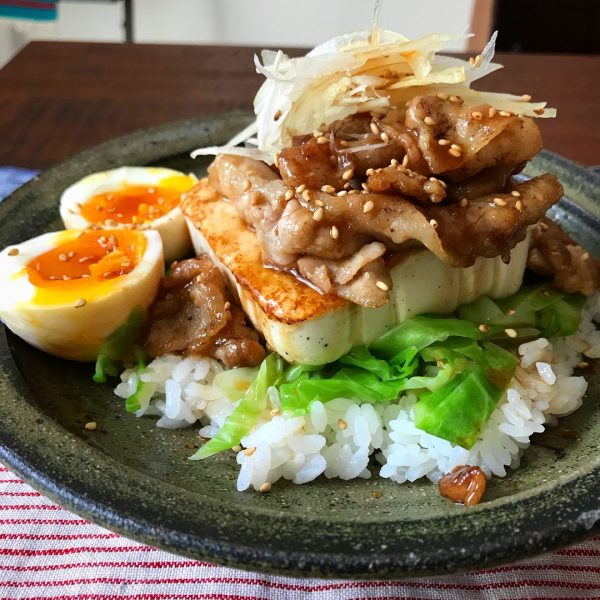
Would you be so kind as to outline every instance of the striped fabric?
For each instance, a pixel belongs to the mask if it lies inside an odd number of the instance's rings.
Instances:
[[[600,536],[574,547],[515,564],[462,575],[403,580],[398,582],[301,579],[246,572],[182,558],[129,540],[91,524],[59,507],[26,485],[6,468],[0,465],[0,599],[108,600],[119,599],[143,600],[176,599],[302,600],[321,598],[329,600],[362,599],[434,599],[438,600],[600,598]]]
[[[53,21],[57,19],[57,0],[0,0],[0,17],[22,19],[33,21]]]

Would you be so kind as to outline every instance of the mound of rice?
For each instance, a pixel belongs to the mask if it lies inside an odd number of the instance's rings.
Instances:
[[[508,389],[495,410],[476,444],[469,451],[420,430],[414,424],[413,408],[417,398],[413,393],[404,394],[393,404],[360,403],[351,399],[341,398],[325,403],[314,401],[305,416],[282,414],[276,388],[269,389],[269,406],[251,433],[242,439],[243,449],[236,454],[240,468],[236,489],[241,491],[252,487],[258,491],[265,483],[274,483],[282,477],[301,485],[323,474],[328,478],[371,478],[369,463],[372,454],[381,465],[379,475],[399,483],[426,477],[434,482],[458,465],[479,465],[487,475],[506,476],[506,467],[517,468],[522,452],[529,446],[531,434],[544,431],[545,427],[556,423],[556,418],[570,413],[580,407],[587,387],[585,378],[571,375],[583,357],[600,358],[600,333],[593,323],[600,320],[600,294],[586,302],[578,333],[567,338],[539,339],[519,346],[520,363]],[[205,438],[213,437],[236,406],[213,383],[215,375],[223,370],[221,363],[209,358],[186,358],[169,355],[155,359],[140,375],[134,368],[124,371],[114,393],[125,399],[136,390],[139,380],[145,383],[140,399],[142,408],[135,414],[160,416],[156,426],[170,428],[187,427],[199,421],[203,425],[199,434]]]

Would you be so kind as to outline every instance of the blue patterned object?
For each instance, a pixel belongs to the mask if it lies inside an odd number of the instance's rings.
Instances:
[[[37,175],[39,171],[15,167],[0,167],[0,201],[6,197],[19,187],[21,186]]]
[[[8,0],[4,1],[0,0],[0,17],[12,19],[22,19],[32,21],[55,21],[57,18],[57,0]]]

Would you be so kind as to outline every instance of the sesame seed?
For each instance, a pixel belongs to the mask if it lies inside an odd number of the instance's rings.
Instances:
[[[58,257],[59,261],[64,262],[68,261],[68,258],[66,254],[62,253],[58,255]]]
[[[378,498],[382,497],[383,493],[380,491],[372,491],[371,494],[373,498]]]
[[[376,285],[376,287],[383,291],[389,291],[389,287],[385,282],[381,281],[377,281],[375,285]]]
[[[323,132],[318,130],[315,130],[313,134],[314,137],[317,138],[323,136]]]
[[[368,168],[366,171],[366,175],[369,176],[373,175],[375,172],[376,171],[372,168]],[[395,159],[392,159],[392,163],[393,161]]]
[[[393,158],[390,162],[390,166],[395,167],[397,167],[399,165],[399,161],[397,159]]]
[[[348,192],[345,190],[338,191],[336,195],[339,197],[342,197],[346,195],[347,195]]]
[[[402,167],[407,168],[408,164],[409,164],[409,160],[408,155],[405,155],[403,158],[402,163]]]
[[[323,201],[322,201],[318,199],[316,200],[315,201],[315,205],[319,207],[323,207],[324,205]]]
[[[289,189],[288,189],[285,194],[285,200],[289,201],[290,200],[294,197],[295,194],[293,190]]]
[[[462,152],[461,151],[454,148],[450,148],[448,151],[449,154],[454,157],[459,158],[462,156]]]
[[[508,328],[504,330],[506,335],[511,338],[516,338],[517,336],[518,335],[516,330],[511,328]]]
[[[344,430],[346,429],[348,425],[346,421],[343,419],[338,419],[338,425],[339,429]]]
[[[333,186],[329,185],[324,185],[321,187],[321,191],[325,193],[329,193],[330,194],[335,192],[335,188]]]
[[[503,207],[507,204],[505,200],[497,197],[493,199],[493,203],[498,206],[501,207]]]
[[[271,417],[272,416],[278,416],[282,414],[282,413],[281,409],[277,408],[270,410]]]
[[[8,256],[15,256],[19,255],[20,252],[18,248],[12,248],[7,252]]]
[[[373,122],[370,123],[370,128],[373,134],[375,135],[379,135],[380,133],[379,127]]]
[[[86,430],[91,431],[96,430],[97,426],[97,423],[93,421],[86,423],[84,426]]]
[[[317,139],[317,143],[320,144],[324,144],[329,143],[330,139],[326,136],[319,136]]]
[[[489,118],[493,118],[496,114],[497,111],[496,110],[494,107],[490,107],[488,111],[488,116]]]
[[[512,116],[512,113],[508,111],[502,110],[497,113],[501,116],[505,117],[509,117]]]
[[[384,132],[383,131],[380,135],[381,138],[384,143],[388,143],[390,140],[390,138],[388,134]]]
[[[521,200],[519,200],[515,203],[515,207],[520,213],[523,209],[523,204]]]
[[[537,115],[543,115],[545,111],[545,109],[543,108],[537,108],[539,109],[534,109],[534,113]]]
[[[577,364],[577,368],[585,368],[589,367],[589,363],[585,361],[581,361],[581,362]]]
[[[436,229],[438,227],[438,223],[435,219],[431,219],[429,222],[429,223],[432,227],[432,228]]]
[[[301,194],[305,191],[306,187],[306,185],[304,184],[302,184],[296,187],[296,193]]]
[[[486,333],[489,332],[489,326],[486,324],[480,324],[478,328],[482,333]]]
[[[75,303],[74,307],[76,308],[80,308],[86,305],[87,303],[85,299],[83,298],[79,298]]]
[[[424,119],[424,123],[427,125],[431,126],[435,126],[436,124],[436,123],[430,116],[426,116]]]
[[[361,186],[364,191],[370,192],[370,189],[367,183],[362,183]]]
[[[532,96],[528,94],[523,94],[521,97],[522,100],[526,102],[530,102],[532,100]]]
[[[584,260],[589,260],[590,256],[589,252],[585,251],[581,256],[581,259]]]
[[[452,143],[448,140],[444,138],[442,138],[438,140],[438,144],[441,146],[446,146],[451,144]]]
[[[241,451],[242,450],[242,446],[238,444],[231,448],[233,452],[237,453]]]
[[[479,111],[474,111],[471,113],[471,117],[477,120],[482,120],[483,118],[483,113]]]
[[[324,212],[322,207],[318,207],[313,214],[312,218],[313,218],[314,221],[318,221],[317,222],[322,220]]]
[[[313,196],[312,190],[306,189],[302,192],[302,196],[304,200],[308,202],[312,200]]]
[[[469,63],[471,66],[475,66],[475,58],[473,57],[469,57]]]
[[[342,177],[343,180],[348,181],[353,178],[354,174],[354,170],[350,168],[343,172]]]
[[[278,121],[281,116],[282,116],[282,111],[278,109],[274,115],[274,121]]]
[[[246,192],[251,188],[251,182],[250,180],[246,180],[244,183],[243,187],[243,191]]]
[[[339,237],[339,232],[338,228],[334,225],[333,225],[330,230],[330,236],[335,240],[337,240]]]
[[[223,308],[225,311],[230,310],[231,306],[231,303],[228,301],[227,300],[224,304]]]
[[[248,448],[247,448],[243,451],[244,455],[249,457],[250,456],[254,454],[256,450],[256,447],[250,447]]]
[[[267,482],[264,482],[259,488],[259,492],[262,493],[267,493],[271,491],[272,487],[271,483]]]
[[[512,316],[516,314],[516,310],[512,308],[511,308],[507,310],[506,313],[508,316]]]
[[[455,95],[451,95],[449,98],[449,101],[455,103],[459,103],[463,101],[461,97]]]
[[[459,203],[461,208],[467,207],[468,205],[468,200],[466,197],[462,197],[464,198],[461,198]]]
[[[363,208],[363,213],[365,213],[365,214],[371,211],[374,207],[374,203],[372,200],[368,200],[364,205]]]
[[[447,100],[449,96],[448,94],[440,92],[439,92],[436,94],[437,98],[438,98],[442,100]]]

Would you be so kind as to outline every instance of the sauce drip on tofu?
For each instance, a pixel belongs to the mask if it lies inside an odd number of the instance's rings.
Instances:
[[[121,188],[97,194],[81,205],[80,211],[83,217],[91,223],[103,223],[113,221],[124,224],[143,224],[160,218],[178,206],[181,195],[193,186],[194,180],[188,176],[174,176],[163,180],[159,185],[141,185],[125,184]]]

